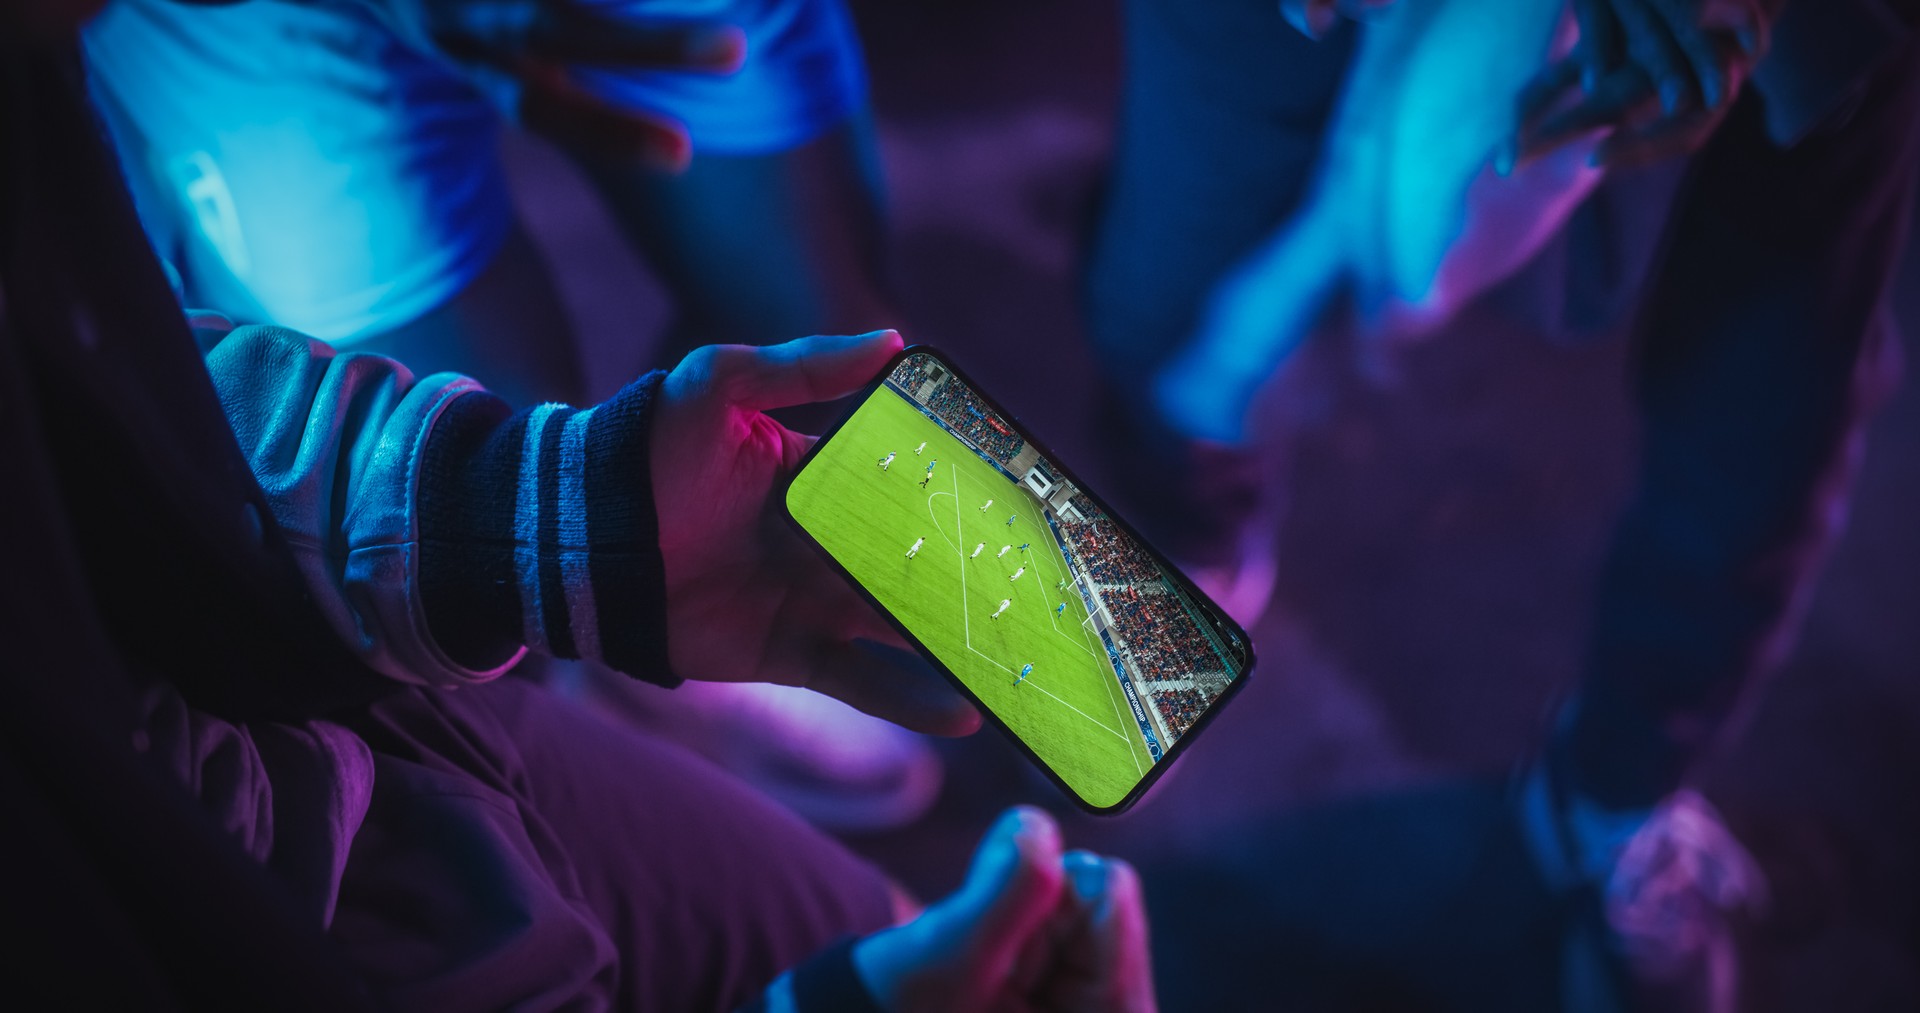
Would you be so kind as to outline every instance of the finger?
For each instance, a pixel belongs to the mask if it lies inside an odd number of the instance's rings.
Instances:
[[[1077,915],[1073,933],[1058,949],[1059,970],[1054,976],[1052,994],[1054,1005],[1063,1008],[1091,1008],[1142,1013],[1155,1009],[1145,908],[1137,873],[1123,860],[1076,851],[1062,857],[1067,883],[1063,904]]]
[[[897,331],[883,330],[855,336],[814,336],[767,347],[719,346],[713,364],[713,382],[729,403],[745,409],[762,411],[832,400],[849,394],[869,383],[904,344]]]
[[[636,69],[729,73],[739,70],[746,52],[746,36],[741,29],[733,25],[705,22],[677,24],[640,24],[569,4],[548,4],[527,32],[525,51],[528,55],[560,63]]]
[[[1099,855],[1084,850],[1075,850],[1063,856],[1063,868],[1074,899],[1078,901],[1081,909],[1091,915],[1104,900],[1107,890],[1107,869]]]
[[[914,731],[948,737],[965,736],[978,730],[982,720],[978,710],[920,657],[903,649],[858,639],[849,643],[826,643],[815,650],[803,684],[866,713]]]
[[[573,152],[642,165],[662,172],[679,173],[689,165],[692,149],[688,134],[679,124],[612,106],[576,86],[557,65],[527,62],[520,73],[519,119],[528,129]]]
[[[1630,111],[1651,97],[1651,87],[1647,78],[1637,67],[1629,64],[1605,78],[1595,90],[1575,106],[1550,116],[1529,130],[1524,130],[1520,139],[1518,162],[1525,163],[1592,131],[1617,124],[1625,119]]]
[[[791,539],[790,550],[801,562],[788,571],[806,575],[795,579],[804,583],[804,594],[807,604],[807,627],[809,632],[822,638],[837,637],[844,641],[860,639],[910,652],[913,648],[880,610],[803,544],[798,536],[788,535]]]
[[[1619,25],[1609,5],[1592,0],[1576,0],[1572,7],[1580,31],[1574,54],[1579,68],[1582,91],[1591,93],[1605,76],[1617,67],[1623,57]]]
[[[912,651],[910,643],[888,622],[864,602],[856,599],[849,606],[855,617],[849,621],[846,635],[848,639],[858,639],[905,651]]]
[[[1543,118],[1552,105],[1563,97],[1582,71],[1581,65],[1572,59],[1560,59],[1544,68],[1522,88],[1515,102],[1515,125],[1512,133],[1501,145],[1494,155],[1494,171],[1503,176],[1511,173],[1518,158],[1520,138]]]
[[[963,887],[907,924],[869,936],[857,943],[852,954],[857,974],[869,992],[885,1009],[986,1009],[1005,993],[1017,954],[1029,945],[1059,901],[1062,883],[1059,829],[1049,816],[1032,807],[1019,806],[1002,815],[981,839]]]
[[[1338,15],[1335,0],[1280,0],[1280,11],[1283,17],[1291,26],[1311,40],[1319,41],[1334,28]]]
[[[1024,943],[1044,924],[1057,905],[1063,888],[1061,841],[1058,827],[1049,815],[1031,806],[1018,806],[1003,814],[983,838],[961,890],[935,908],[940,922],[958,929],[977,981],[1004,981]]]
[[[1103,859],[1107,873],[1104,906],[1096,912],[1094,929],[1114,987],[1114,1002],[1109,1008],[1126,1013],[1151,1013],[1156,1007],[1152,971],[1147,910],[1139,876],[1132,866],[1121,858]]]
[[[1639,65],[1652,83],[1663,112],[1672,115],[1688,103],[1697,99],[1698,90],[1687,64],[1664,19],[1649,8],[1643,0],[1620,0],[1614,6],[1624,30],[1627,54],[1631,61]]]
[[[1670,0],[1654,0],[1653,7],[1666,26],[1692,73],[1702,105],[1709,109],[1717,108],[1726,96],[1728,87],[1726,61],[1710,36],[1697,21],[1695,4],[1682,5]]]
[[[1515,102],[1516,125],[1523,127],[1536,123],[1550,110],[1554,102],[1564,96],[1582,72],[1582,66],[1572,58],[1555,61],[1535,75],[1521,90]]]
[[[1663,119],[1631,129],[1618,130],[1597,147],[1592,157],[1593,165],[1609,168],[1629,168],[1647,165],[1689,153],[1703,144],[1722,117],[1715,111],[1696,110],[1679,117]]]
[[[1698,19],[1702,30],[1711,33],[1724,33],[1732,37],[1746,66],[1750,67],[1760,59],[1770,47],[1770,19],[1754,0],[1710,0]]]

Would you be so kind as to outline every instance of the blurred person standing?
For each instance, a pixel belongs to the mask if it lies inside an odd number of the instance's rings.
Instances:
[[[497,147],[501,124],[512,121],[552,142],[579,165],[620,227],[668,283],[680,315],[668,359],[703,341],[760,343],[781,334],[864,330],[892,321],[881,281],[878,186],[858,36],[840,0],[320,0],[310,3],[264,0],[213,6],[162,0],[137,0],[110,8],[84,35],[90,74],[156,250],[181,271],[187,304],[217,310],[242,323],[274,320],[341,346],[404,355],[424,369],[499,365],[510,401],[578,396],[581,381],[567,322],[546,267],[530,247],[512,206]]]
[[[1575,170],[1667,166],[1671,195],[1627,193],[1609,178],[1573,209],[1540,204],[1533,226],[1559,229],[1568,271],[1540,327],[1549,333],[1587,333],[1627,325],[1642,446],[1636,488],[1606,552],[1581,683],[1516,797],[1539,873],[1592,911],[1599,964],[1624,977],[1585,996],[1596,1007],[1627,1003],[1654,978],[1684,1005],[1723,1004],[1730,911],[1765,894],[1756,866],[1685,777],[1789,649],[1821,560],[1837,536],[1868,419],[1889,391],[1899,358],[1884,302],[1906,240],[1920,168],[1920,6],[1904,0],[1817,3],[1573,0],[1571,49],[1482,103],[1517,120],[1510,136],[1480,152],[1474,186],[1579,150]],[[1290,33],[1263,3],[1195,5],[1139,0],[1128,5],[1129,66],[1113,182],[1086,276],[1090,333],[1109,378],[1108,414],[1162,465],[1116,471],[1157,480],[1134,493],[1148,531],[1192,563],[1246,623],[1264,611],[1275,573],[1274,534],[1284,490],[1284,448],[1264,444],[1275,374],[1314,336],[1352,323],[1354,293],[1320,289],[1321,277],[1258,270],[1294,261],[1264,256],[1321,194],[1312,182],[1340,101],[1380,83],[1346,81],[1351,51],[1383,24],[1341,27],[1343,13],[1391,20],[1405,4],[1287,0]],[[1606,203],[1639,209],[1627,228],[1594,230],[1583,216]],[[1686,977],[1717,965],[1720,982]]]

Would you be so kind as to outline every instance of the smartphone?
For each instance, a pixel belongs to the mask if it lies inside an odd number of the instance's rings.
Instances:
[[[1144,540],[1036,439],[943,356],[924,345],[901,351],[843,419],[821,437],[789,480],[782,499],[790,519],[875,606],[1077,803],[1096,814],[1118,814],[1134,804],[1244,681],[1255,659],[1247,633]]]

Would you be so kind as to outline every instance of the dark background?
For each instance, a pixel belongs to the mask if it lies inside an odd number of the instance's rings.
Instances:
[[[1251,684],[1136,811],[1116,821],[1072,820],[1070,836],[1132,857],[1148,876],[1166,1008],[1264,1008],[1279,1002],[1387,1009],[1434,1000],[1475,1008],[1541,1008],[1566,921],[1529,883],[1500,825],[1502,782],[1575,677],[1599,555],[1630,475],[1634,443],[1620,338],[1556,345],[1483,308],[1405,356],[1395,382],[1366,380],[1334,354],[1305,362],[1277,599],[1254,633],[1262,660]],[[895,263],[908,340],[937,344],[1098,487],[1087,352],[1076,308],[1076,265],[1102,180],[1120,71],[1118,6],[1093,0],[859,0],[888,185]],[[1915,998],[1913,855],[1920,852],[1914,800],[1920,784],[1920,583],[1914,518],[1920,517],[1920,396],[1905,384],[1874,424],[1848,531],[1819,586],[1797,651],[1699,780],[1773,877],[1772,914],[1749,930],[1748,1007],[1786,1009],[1906,1008]],[[665,299],[563,162],[531,141],[508,142],[523,213],[549,254],[585,343],[596,395],[605,395],[653,363]],[[1068,808],[991,733],[948,747],[949,785],[931,817],[901,832],[853,841],[926,897],[949,890],[990,814],[1012,800]],[[1895,301],[1908,330],[1920,319],[1920,265],[1908,258]]]

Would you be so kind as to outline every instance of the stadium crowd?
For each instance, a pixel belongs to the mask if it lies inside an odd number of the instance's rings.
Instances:
[[[1116,628],[1129,647],[1136,668],[1148,682],[1193,679],[1201,672],[1225,671],[1204,634],[1174,596],[1162,593],[1143,592],[1129,587],[1108,590],[1103,595]]]
[[[920,354],[904,357],[888,375],[888,381],[898,387],[904,393],[917,400],[920,389],[929,380],[927,366],[930,360]]]
[[[1013,460],[1024,447],[1024,441],[1002,420],[964,385],[951,380],[941,384],[928,393],[923,402],[938,419],[970,440],[994,459],[1004,465]]]
[[[1217,694],[1205,694],[1196,689],[1156,690],[1152,695],[1153,701],[1175,738],[1185,734],[1205,711]]]
[[[1124,586],[1155,581],[1159,575],[1159,567],[1151,557],[1133,541],[1116,530],[1112,522],[1103,517],[1080,524],[1062,523],[1062,530],[1072,539],[1074,552],[1083,562],[1083,568],[1101,585]]]

